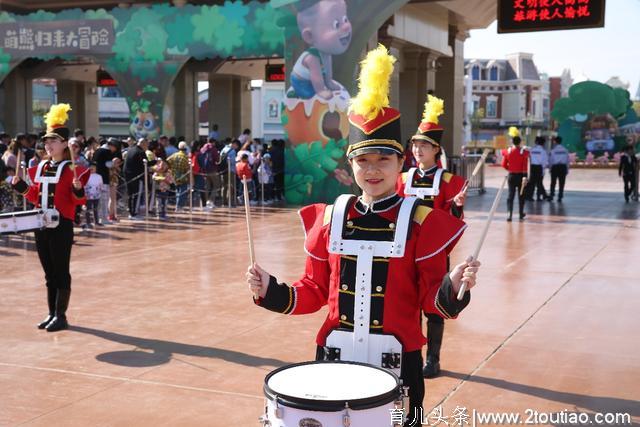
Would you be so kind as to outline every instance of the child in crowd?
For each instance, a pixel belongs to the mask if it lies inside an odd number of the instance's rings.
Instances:
[[[102,178],[96,171],[96,164],[92,162],[90,165],[90,177],[85,187],[85,191],[87,199],[85,216],[86,214],[86,222],[83,226],[82,229],[91,228],[93,229],[93,224],[101,226],[104,225],[99,218],[99,206],[102,184]],[[93,223],[92,225],[91,216],[93,212]]]
[[[236,165],[236,171],[237,175],[241,182],[247,182],[249,192],[252,193],[253,181],[252,182],[253,176],[252,168],[249,161],[249,153],[245,152],[241,154],[240,161]],[[244,198],[242,196],[238,196],[239,201]]]
[[[167,202],[170,195],[171,186],[174,182],[173,175],[167,163],[160,158],[157,163],[153,168],[154,172],[152,177],[155,184],[156,192],[156,198],[158,202],[158,219],[165,220],[168,218],[166,212]]]
[[[271,204],[273,182],[271,157],[269,153],[266,153],[261,156],[260,164],[258,168],[258,178],[261,190],[259,191],[264,192],[263,197],[265,204]]]
[[[0,213],[4,213],[13,212],[15,208],[14,197],[14,193],[11,187],[10,183],[11,177],[7,177],[7,168],[2,164],[0,164]]]

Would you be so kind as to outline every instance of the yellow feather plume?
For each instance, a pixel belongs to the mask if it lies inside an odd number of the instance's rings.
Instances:
[[[441,99],[429,94],[427,98],[427,102],[425,103],[425,107],[423,115],[423,121],[430,123],[438,124],[439,122],[438,117],[444,113],[444,101]]]
[[[68,104],[56,104],[52,105],[48,113],[44,117],[46,123],[49,130],[53,129],[56,126],[60,126],[65,124],[68,120],[68,111],[71,111],[71,106]]]
[[[520,136],[520,132],[517,127],[511,126],[508,131],[509,136],[513,138],[513,137]]]
[[[386,48],[380,44],[377,48],[369,52],[366,57],[361,63],[361,69],[359,77],[359,92],[356,97],[351,100],[351,104],[350,111],[360,115],[370,120],[374,118],[381,112],[383,108],[389,106],[389,80],[392,73],[396,58],[389,54]]]

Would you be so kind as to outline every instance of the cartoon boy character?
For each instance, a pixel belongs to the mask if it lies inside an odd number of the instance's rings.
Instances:
[[[290,97],[305,99],[309,99],[316,95],[327,100],[333,97],[333,91],[344,90],[343,86],[332,78],[332,55],[339,55],[345,52],[350,44],[352,36],[352,27],[347,15],[347,8],[345,0],[301,0],[298,5],[297,22],[302,38],[309,47],[300,55],[293,68],[291,75],[292,87],[289,92]]]

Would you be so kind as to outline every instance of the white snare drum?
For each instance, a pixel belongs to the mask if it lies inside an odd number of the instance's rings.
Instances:
[[[59,223],[59,214],[57,210],[53,209],[42,210],[43,209],[22,211],[0,214],[0,235],[9,234],[22,233],[39,230],[46,228],[55,228]]]
[[[261,419],[263,426],[276,427],[388,427],[396,425],[392,423],[392,411],[403,410],[401,382],[395,374],[387,370],[362,363],[318,361],[285,366],[270,373],[265,379],[264,391],[266,398],[265,416]]]

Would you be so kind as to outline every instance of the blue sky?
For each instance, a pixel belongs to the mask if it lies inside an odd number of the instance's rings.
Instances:
[[[573,77],[583,74],[591,80],[603,82],[616,75],[622,80],[631,84],[629,90],[633,99],[640,82],[640,0],[606,0],[605,27],[593,29],[506,34],[498,34],[496,21],[485,30],[472,30],[465,44],[465,58],[495,59],[504,59],[507,53],[526,52],[535,54],[533,58],[540,72],[545,72],[552,76],[559,76],[564,68],[569,68]]]

